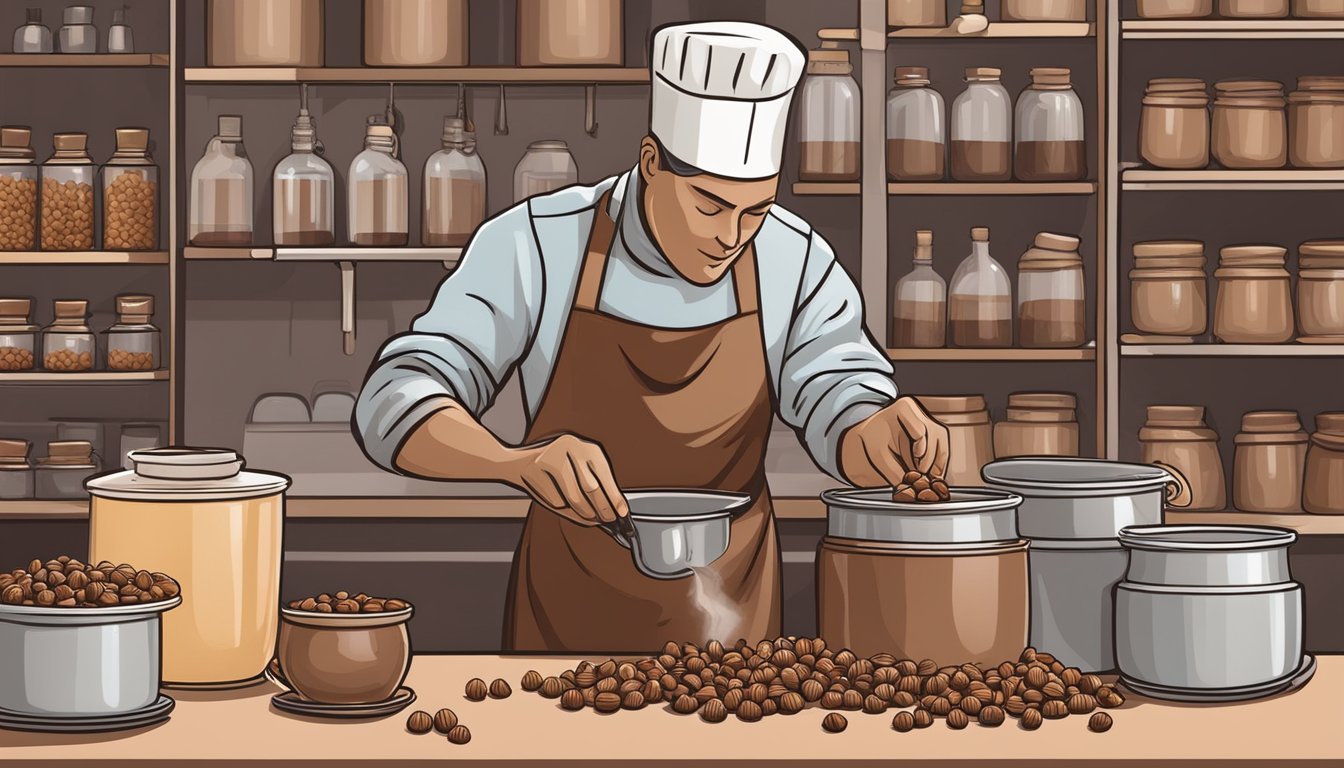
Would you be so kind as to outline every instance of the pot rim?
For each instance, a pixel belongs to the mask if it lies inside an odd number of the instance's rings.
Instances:
[[[646,498],[684,498],[704,500],[718,500],[722,506],[714,511],[683,514],[666,514],[636,513],[632,507],[630,513],[631,518],[639,521],[685,523],[696,522],[705,522],[727,517],[752,503],[752,496],[745,494],[694,488],[639,488],[625,491],[624,495],[628,502]]]
[[[822,491],[821,498],[829,507],[868,512],[889,512],[904,516],[917,517],[987,512],[1016,509],[1024,501],[1020,495],[1005,490],[969,487],[949,487],[953,499],[945,502],[896,502],[891,499],[894,489],[889,486],[880,488],[835,488]]]
[[[1297,534],[1290,529],[1267,526],[1195,525],[1147,525],[1123,527],[1119,534],[1120,541],[1127,548],[1158,552],[1225,552],[1262,550],[1289,546],[1297,540]]]
[[[81,626],[122,623],[126,621],[160,614],[181,604],[182,596],[176,595],[170,598],[154,602],[93,608],[42,606],[31,606],[0,604],[0,622],[50,626],[57,625]]]
[[[414,606],[409,604],[405,609],[376,613],[320,613],[282,607],[280,612],[283,621],[296,626],[321,629],[370,629],[403,624],[411,618],[414,612]]]
[[[982,478],[993,485],[1031,492],[1038,491],[1051,495],[1072,495],[1107,496],[1150,491],[1162,489],[1175,479],[1167,470],[1157,466],[1083,458],[1059,457],[1018,457],[991,462],[981,469]],[[1110,472],[1112,476],[1093,479],[1065,478],[1030,478],[1003,474],[1004,470],[1025,469],[1034,466],[1057,470],[1067,467],[1085,468]]]

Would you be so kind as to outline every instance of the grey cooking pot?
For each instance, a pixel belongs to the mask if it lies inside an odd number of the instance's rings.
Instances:
[[[629,505],[629,515],[599,527],[631,552],[636,568],[646,576],[659,579],[676,579],[693,575],[694,569],[708,566],[724,554],[729,546],[731,516],[752,503],[749,495],[691,489],[645,489],[626,492],[625,497]]]
[[[1016,494],[999,490],[952,487],[950,501],[930,503],[904,503],[892,501],[892,488],[866,489],[830,489],[820,495],[827,506],[828,536],[871,541],[923,544],[951,544],[1014,541],[1018,539],[1016,516],[1022,498]]]

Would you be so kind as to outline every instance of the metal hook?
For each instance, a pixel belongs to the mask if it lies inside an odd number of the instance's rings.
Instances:
[[[343,353],[349,357],[355,354],[355,263],[348,261],[342,261],[337,263],[341,273],[341,327],[343,339]]]
[[[458,83],[458,96],[456,117],[460,119],[464,120],[464,126],[466,131],[473,133],[475,132],[475,127],[473,121],[468,117],[465,97],[466,87],[464,83]]]
[[[509,135],[507,113],[505,87],[502,82],[499,87],[499,96],[495,121],[494,133],[497,135]]]
[[[591,137],[596,137],[597,133],[598,125],[596,121],[596,84],[590,84],[585,87],[585,130]]]

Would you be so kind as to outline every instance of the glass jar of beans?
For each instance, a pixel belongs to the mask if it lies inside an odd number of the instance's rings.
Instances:
[[[35,154],[30,145],[30,129],[21,127],[0,127],[0,251],[32,251],[36,246],[36,207],[38,184],[38,168],[35,163]]]
[[[53,138],[54,155],[41,166],[41,249],[51,251],[86,251],[94,248],[94,187],[96,168],[87,152],[87,134],[81,133],[56,134]]]
[[[34,356],[38,327],[29,323],[31,300],[24,298],[0,298],[0,373],[31,370],[34,366]]]
[[[54,321],[43,330],[43,368],[49,371],[62,372],[88,371],[93,369],[96,349],[95,335],[87,325],[88,302],[83,300],[55,300],[54,305]]]
[[[102,233],[104,250],[131,251],[155,250],[158,240],[158,206],[159,170],[148,153],[149,131],[143,128],[118,128],[116,132],[116,152],[103,168]]]
[[[106,369],[114,371],[150,371],[159,368],[160,330],[150,322],[154,307],[154,297],[147,295],[120,295],[115,299],[118,316],[117,322],[106,331]]]

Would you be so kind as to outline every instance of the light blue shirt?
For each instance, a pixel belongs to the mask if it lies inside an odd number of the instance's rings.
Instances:
[[[703,287],[680,278],[651,240],[642,220],[638,173],[629,172],[589,187],[575,186],[525,201],[483,224],[468,245],[459,267],[441,283],[428,310],[414,321],[410,332],[393,337],[384,345],[360,395],[354,417],[356,434],[371,459],[394,472],[396,455],[408,435],[450,397],[480,418],[514,368],[518,368],[529,424],[535,416],[557,360],[561,340],[572,304],[596,205],[605,191],[613,190],[609,211],[618,224],[599,300],[599,311],[648,326],[672,329],[698,327],[725,320],[738,312],[731,278]],[[815,463],[839,480],[838,442],[843,432],[897,398],[890,362],[865,332],[860,294],[824,239],[799,218],[775,204],[755,237],[761,318],[768,370],[780,417],[797,432]]]

